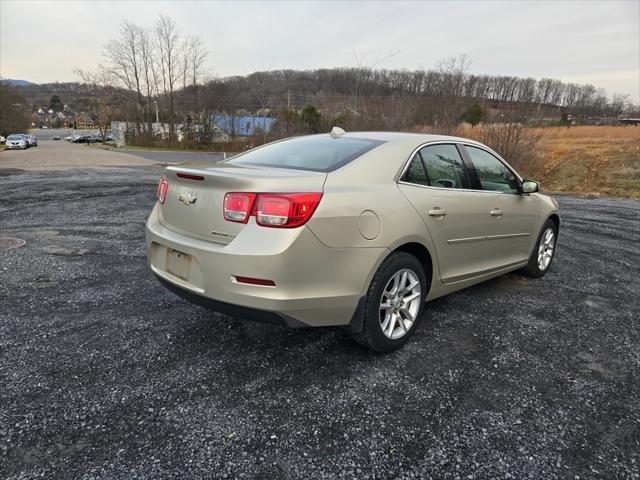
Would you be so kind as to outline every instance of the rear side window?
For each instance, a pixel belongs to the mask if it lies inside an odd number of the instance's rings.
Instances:
[[[245,153],[228,160],[231,164],[260,166],[328,172],[336,169],[352,161],[367,152],[385,142],[364,138],[346,137],[334,138],[328,135],[317,135],[286,140],[267,145]]]
[[[405,175],[404,180],[411,183],[422,185],[430,185],[422,159],[419,154],[416,154],[409,167]]]
[[[495,191],[511,193],[518,193],[518,181],[515,176],[499,159],[482,149],[474,147],[466,146],[466,150],[478,175],[483,190]]]
[[[407,182],[442,188],[468,188],[469,185],[464,164],[460,155],[455,145],[449,144],[439,144],[423,147],[414,158],[404,178]]]

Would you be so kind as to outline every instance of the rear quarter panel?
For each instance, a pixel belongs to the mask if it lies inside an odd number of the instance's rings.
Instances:
[[[365,291],[378,267],[391,252],[406,243],[419,243],[428,250],[433,260],[432,285],[439,283],[439,275],[433,242],[426,226],[414,208],[399,190],[396,182],[397,176],[414,147],[414,142],[390,142],[368,153],[356,161],[334,172],[329,173],[325,182],[323,200],[307,225],[323,245],[333,248],[386,248],[386,254],[380,256],[367,273]],[[379,228],[375,231],[376,217]],[[367,235],[363,235],[363,223]]]

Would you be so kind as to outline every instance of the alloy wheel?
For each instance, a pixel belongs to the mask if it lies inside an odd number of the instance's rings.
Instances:
[[[547,228],[543,234],[539,245],[538,254],[538,267],[541,271],[545,271],[548,267],[551,261],[553,254],[555,243],[555,236],[554,232],[552,228]]]
[[[413,271],[409,269],[402,269],[394,274],[387,283],[383,291],[379,308],[380,326],[384,335],[388,338],[394,340],[398,339],[405,335],[411,328],[416,319],[420,308],[421,294],[421,288],[418,275]]]

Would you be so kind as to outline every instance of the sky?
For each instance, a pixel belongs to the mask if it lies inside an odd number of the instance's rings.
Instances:
[[[173,17],[184,32],[200,34],[209,49],[206,68],[209,77],[248,74],[257,70],[325,68],[356,65],[356,55],[364,65],[371,65],[391,54],[377,66],[384,68],[428,69],[444,58],[464,54],[471,59],[470,73],[559,79],[568,82],[589,83],[613,93],[627,94],[636,102],[640,101],[640,0],[566,1],[562,0],[514,1],[455,0],[445,1],[336,1],[260,2],[168,1],[81,0],[67,1],[0,0],[0,77],[27,80],[38,83],[53,81],[78,81],[75,69],[94,70],[100,62],[104,43],[117,36],[120,23],[125,19],[143,25],[151,25],[159,13]]]

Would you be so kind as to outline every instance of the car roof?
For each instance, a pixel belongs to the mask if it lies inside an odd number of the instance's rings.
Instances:
[[[465,138],[447,135],[401,132],[371,131],[360,131],[356,132],[348,132],[343,135],[346,137],[365,138],[387,142],[391,142],[414,143],[418,145],[429,142],[444,141],[471,143],[481,145],[480,142]]]

